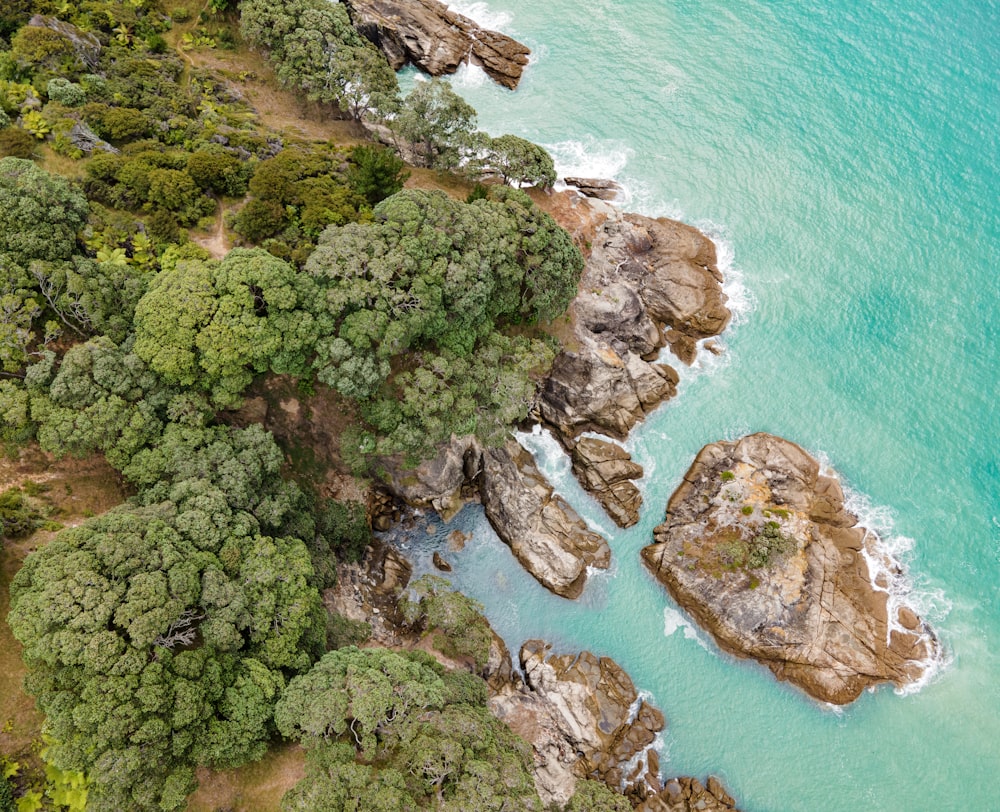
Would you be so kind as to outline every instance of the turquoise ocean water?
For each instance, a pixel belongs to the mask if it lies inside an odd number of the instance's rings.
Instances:
[[[476,510],[469,507],[447,527],[428,516],[431,532],[406,542],[422,563],[455,527],[476,534],[462,554],[452,553],[454,584],[478,599],[514,651],[526,637],[542,636],[564,650],[585,648],[617,659],[669,718],[662,741],[664,774],[719,774],[746,810],[1000,810],[1000,380],[1000,142],[1000,4],[991,0],[773,2],[490,0],[489,5],[461,0],[455,8],[520,38],[534,50],[534,61],[514,94],[495,87],[476,70],[460,72],[454,84],[479,111],[480,126],[495,135],[510,131],[549,146],[563,174],[613,176],[627,187],[627,209],[694,222],[718,239],[738,319],[725,338],[727,353],[685,373],[680,394],[636,430],[628,445],[646,468],[642,522],[619,532],[568,474],[568,464],[545,435],[523,438],[573,505],[612,541],[614,568],[592,578],[582,599],[573,603],[550,595],[522,571]],[[904,695],[882,688],[840,711],[817,705],[755,664],[727,657],[682,618],[638,560],[670,494],[702,444],[764,430],[793,439],[837,469],[867,523],[881,530],[907,569],[909,600],[935,624],[945,646],[945,662],[925,686]]]

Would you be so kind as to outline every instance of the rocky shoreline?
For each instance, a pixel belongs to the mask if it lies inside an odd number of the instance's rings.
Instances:
[[[448,668],[474,671],[487,682],[490,709],[531,746],[535,786],[545,805],[563,805],[571,798],[580,780],[598,780],[626,797],[635,808],[649,812],[726,812],[737,808],[717,777],[709,777],[705,783],[688,776],[661,781],[656,737],[667,725],[662,711],[642,699],[630,677],[614,660],[587,651],[556,654],[545,640],[529,640],[522,645],[518,657],[519,669],[513,668],[512,659],[503,641],[493,632],[488,656],[482,664],[449,658],[433,645],[436,629],[413,627],[398,607],[412,575],[412,567],[394,547],[377,540],[358,564],[340,564],[335,587],[324,592],[324,603],[339,616],[370,627],[369,644],[396,649],[427,651]]]

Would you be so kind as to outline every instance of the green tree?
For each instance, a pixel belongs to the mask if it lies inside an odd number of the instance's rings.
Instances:
[[[347,178],[352,189],[367,200],[370,206],[374,206],[386,198],[402,190],[404,184],[410,173],[405,168],[405,163],[390,150],[376,146],[358,145],[351,150],[351,166]]]
[[[485,708],[486,690],[482,681],[469,675],[448,674],[428,656],[415,653],[404,655],[382,649],[361,650],[351,647],[327,653],[308,674],[291,680],[276,708],[275,719],[282,734],[301,738],[309,751],[306,778],[283,798],[284,811],[327,808],[362,810],[418,809],[469,810],[541,810],[529,769],[529,748]],[[479,684],[479,690],[467,690],[469,681]]]
[[[403,101],[401,111],[391,122],[392,129],[398,136],[414,145],[424,166],[442,169],[454,169],[472,152],[475,142],[476,111],[456,93],[447,82],[435,78],[429,81],[420,81]]]
[[[64,178],[48,173],[30,161],[16,158],[0,159],[0,254],[7,254],[12,261],[24,266],[35,260],[55,262],[68,260],[76,251],[76,235],[86,222],[88,211],[87,201],[83,193]]]
[[[132,311],[145,286],[144,276],[121,265],[96,263],[78,252],[77,235],[86,223],[89,208],[82,192],[62,177],[51,175],[29,161],[15,158],[0,159],[0,315],[0,365],[6,373],[18,371],[28,359],[33,344],[54,338],[59,330],[47,323],[55,319],[81,336],[103,331],[121,341],[132,319]]]
[[[180,809],[193,785],[194,765],[234,766],[261,756],[266,748],[274,701],[285,682],[284,671],[307,668],[319,613],[319,595],[307,584],[311,570],[307,551],[300,540],[259,536],[257,527],[219,508],[200,523],[197,506],[167,502],[143,508],[125,507],[70,529],[28,558],[11,585],[10,626],[25,648],[26,688],[35,695],[57,742],[49,756],[58,768],[86,771],[94,781],[88,809]],[[211,526],[222,531],[205,535],[200,529]]]
[[[309,672],[290,681],[275,710],[275,721],[282,734],[289,737],[317,740],[349,736],[361,752],[374,756],[377,736],[397,719],[412,711],[416,713],[443,706],[445,686],[438,671],[425,662],[385,649],[361,649],[349,647],[326,653]]]
[[[278,4],[265,0],[245,0],[241,6],[241,30],[248,41],[268,51],[279,78],[286,85],[304,90],[310,99],[334,104],[358,121],[372,112],[379,118],[394,112],[398,105],[398,84],[394,73],[380,52],[353,28],[344,5],[316,0],[299,0]]]
[[[556,173],[551,156],[541,147],[531,142],[513,135],[505,135],[490,140],[488,150],[483,162],[485,168],[500,175],[505,184],[516,185],[539,186],[543,188],[550,188],[556,180]]]
[[[135,318],[136,354],[169,383],[208,390],[219,406],[233,406],[255,375],[269,369],[280,374],[303,374],[322,327],[330,319],[321,313],[318,319],[311,311],[318,296],[314,280],[261,249],[233,249],[220,263],[180,262],[175,269],[162,271],[152,282],[149,291],[137,305]]]

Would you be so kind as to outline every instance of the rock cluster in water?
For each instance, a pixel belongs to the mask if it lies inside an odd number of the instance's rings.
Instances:
[[[484,448],[472,437],[455,438],[440,449],[436,457],[412,469],[404,467],[399,459],[383,460],[387,488],[413,506],[432,508],[447,520],[476,492],[484,507],[486,516],[499,537],[509,546],[517,559],[539,582],[554,593],[567,598],[577,598],[584,589],[588,567],[607,568],[610,564],[610,549],[604,537],[591,531],[576,512],[553,488],[538,469],[531,455],[512,438],[497,449]]]
[[[871,532],[857,525],[857,517],[845,510],[843,493],[836,479],[821,474],[818,462],[792,442],[766,434],[754,434],[736,441],[714,443],[703,448],[669,502],[664,523],[654,529],[655,543],[641,551],[646,564],[681,606],[729,652],[763,662],[781,679],[790,681],[818,700],[838,704],[852,702],[864,689],[887,681],[901,687],[920,678],[939,647],[932,631],[909,608],[891,605],[885,581],[873,583],[866,556],[877,556]]]
[[[730,319],[713,243],[697,229],[675,221],[620,213],[606,206],[606,219],[595,231],[577,295],[569,309],[574,327],[572,345],[558,355],[542,389],[539,413],[565,447],[573,452],[582,433],[593,432],[623,441],[637,422],[676,393],[678,375],[672,367],[656,360],[665,345],[685,364],[693,361],[698,340],[722,333]],[[626,528],[637,521],[641,498],[637,488],[617,470],[611,483],[578,463],[573,470],[619,525]],[[623,451],[615,456],[617,469],[628,455]]]
[[[525,46],[504,34],[482,28],[472,20],[451,10],[439,0],[347,0],[353,23],[358,30],[382,50],[394,71],[410,62],[433,76],[455,73],[461,64],[468,62],[481,66],[490,78],[507,88],[516,89],[531,51]]]
[[[716,807],[701,801],[706,788],[694,778],[672,779],[663,785],[660,780],[658,754],[651,746],[666,723],[660,710],[641,699],[629,675],[612,658],[598,657],[588,651],[571,654],[552,654],[551,645],[539,640],[528,640],[521,648],[519,658],[524,677],[523,684],[515,679],[491,696],[490,706],[494,713],[533,747],[535,784],[544,803],[563,805],[570,799],[580,778],[599,780],[623,792],[642,809],[679,811],[735,809],[735,805],[716,778],[709,778],[708,785],[730,804]]]

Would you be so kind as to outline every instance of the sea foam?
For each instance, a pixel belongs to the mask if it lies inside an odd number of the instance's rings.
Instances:
[[[887,621],[886,644],[890,641],[892,632],[909,633],[897,619],[900,608],[908,608],[930,627],[938,629],[951,610],[952,604],[943,591],[928,584],[915,582],[905,563],[915,544],[914,539],[896,532],[892,511],[889,507],[873,505],[869,497],[849,486],[830,465],[828,458],[822,451],[815,454],[820,464],[822,474],[836,478],[840,483],[845,496],[844,508],[858,517],[858,526],[866,532],[861,552],[867,564],[872,588],[887,595]],[[908,695],[918,692],[951,663],[951,655],[940,639],[932,639],[928,633],[921,636],[929,643],[930,654],[921,664],[922,675],[914,681],[895,690],[898,695]]]
[[[483,28],[506,33],[505,29],[509,26],[513,18],[510,13],[503,11],[494,11],[490,9],[487,3],[476,0],[452,0],[446,4],[451,10],[472,20]]]

